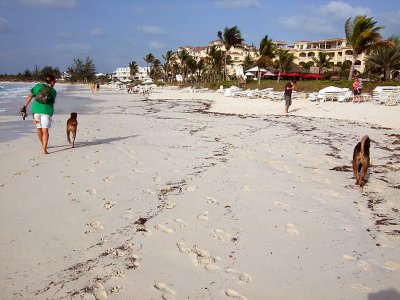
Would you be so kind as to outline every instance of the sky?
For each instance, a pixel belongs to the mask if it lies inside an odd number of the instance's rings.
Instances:
[[[266,34],[271,40],[291,43],[301,40],[315,41],[332,38],[345,38],[344,25],[346,19],[360,15],[367,15],[377,22],[377,26],[385,26],[381,33],[384,38],[394,35],[400,36],[400,0],[352,0],[334,1],[312,0],[123,0],[0,0],[0,74],[15,74],[47,66],[58,67],[62,72],[73,65],[75,58],[84,60],[88,57],[93,60],[97,72],[112,73],[116,68],[128,66],[133,60],[140,66],[147,66],[143,58],[150,52],[163,63],[163,55],[169,50],[175,51],[182,46],[207,46],[209,42],[218,39],[217,33],[227,27],[238,26],[246,44],[258,46]]]

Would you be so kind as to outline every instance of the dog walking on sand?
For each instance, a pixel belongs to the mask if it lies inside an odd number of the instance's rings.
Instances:
[[[353,159],[352,164],[355,180],[356,178],[356,185],[359,185],[361,188],[365,183],[365,177],[366,177],[370,162],[370,139],[366,134],[362,139],[355,147],[353,153]],[[361,175],[359,175],[359,173],[362,169]]]
[[[76,112],[72,112],[70,117],[67,122],[67,129],[66,127],[67,139],[68,143],[71,144],[71,140],[70,137],[72,133],[72,149],[73,147],[74,149],[78,123],[77,118],[77,114]]]

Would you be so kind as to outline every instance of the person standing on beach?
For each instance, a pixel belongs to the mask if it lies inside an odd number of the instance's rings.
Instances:
[[[296,84],[296,81],[294,80],[292,80],[286,84],[285,87],[284,93],[285,107],[285,113],[288,113],[289,106],[292,104],[292,92]]]
[[[91,89],[92,95],[94,92],[95,88],[95,84],[93,81],[91,84]]]
[[[96,90],[98,93],[100,89],[100,85],[98,82],[96,86]]]
[[[34,86],[30,91],[21,110],[25,110],[28,105],[33,98],[35,99],[33,103],[32,108],[33,120],[37,128],[38,137],[41,143],[42,147],[43,154],[48,154],[47,147],[49,139],[49,129],[51,126],[51,118],[54,113],[54,105],[57,94],[56,90],[54,88],[56,81],[54,75],[47,75],[45,81],[47,83],[39,83]]]
[[[354,82],[353,83],[353,103],[355,103],[357,99],[359,104],[361,99],[361,96],[360,83],[358,78],[355,78]]]

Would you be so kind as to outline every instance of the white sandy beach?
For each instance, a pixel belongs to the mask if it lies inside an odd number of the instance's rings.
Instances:
[[[0,299],[298,299],[317,300],[324,299],[375,300],[400,298],[400,198],[400,106],[388,106],[365,103],[310,102],[305,99],[294,101],[289,115],[283,115],[283,103],[266,100],[228,98],[217,92],[183,93],[176,90],[156,89],[146,101],[141,96],[102,87],[100,93],[92,95],[89,86],[77,86],[75,91],[61,94],[57,99],[53,126],[50,132],[50,155],[42,155],[33,123],[11,116],[0,116],[1,132],[17,136],[0,143],[1,158],[0,191]],[[351,166],[352,150],[365,133],[371,137],[371,164],[367,183],[362,189],[355,186]],[[87,110],[78,111],[78,134],[75,150],[66,143],[65,126],[69,114],[57,112],[57,105],[79,101],[78,97],[94,99]]]

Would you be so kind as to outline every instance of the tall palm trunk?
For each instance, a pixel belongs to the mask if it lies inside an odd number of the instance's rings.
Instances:
[[[227,80],[227,69],[226,65],[227,61],[227,50],[225,51],[224,62],[224,77],[223,79],[224,81]]]
[[[348,79],[349,81],[352,80],[353,75],[354,71],[355,62],[357,57],[357,54],[353,53],[352,58],[352,62],[350,70]]]

